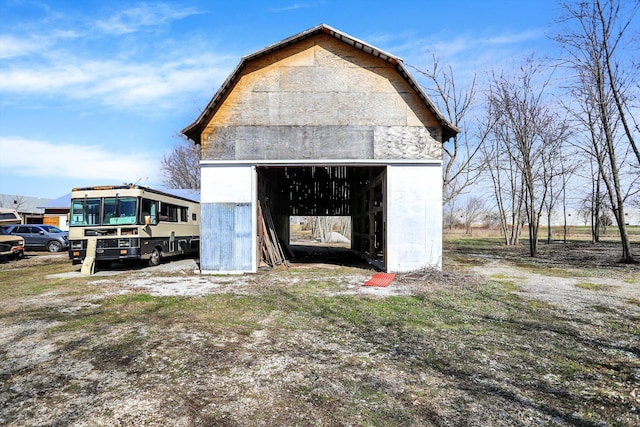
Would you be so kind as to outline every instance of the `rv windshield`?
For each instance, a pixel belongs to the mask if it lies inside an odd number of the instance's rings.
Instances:
[[[69,225],[72,226],[99,225],[101,221],[100,215],[101,209],[101,198],[83,198],[81,199],[72,199],[71,204],[70,220]]]
[[[103,225],[136,224],[137,200],[135,197],[116,197],[112,198],[104,198],[104,218]]]
[[[112,197],[108,198],[91,198],[73,199],[71,202],[70,226],[118,225],[124,224],[127,225],[136,224],[137,216],[137,199],[134,197]]]

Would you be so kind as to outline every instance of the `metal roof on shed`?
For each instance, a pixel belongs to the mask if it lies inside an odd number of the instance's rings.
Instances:
[[[167,194],[191,201],[200,202],[200,190],[196,189],[176,189],[158,188],[144,187],[158,192]],[[41,209],[70,209],[71,201],[71,193],[66,194],[37,207]],[[122,186],[122,188],[131,188],[127,186]],[[89,189],[94,187],[85,187]]]

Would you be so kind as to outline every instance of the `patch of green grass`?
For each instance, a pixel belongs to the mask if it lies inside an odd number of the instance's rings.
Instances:
[[[86,308],[72,313],[64,313],[52,308],[41,309],[41,317],[60,322],[50,328],[50,333],[54,334],[73,331],[84,332],[107,330],[116,325],[129,324],[152,325],[169,328],[175,324],[185,322],[192,330],[223,331],[244,335],[248,335],[261,326],[257,323],[273,309],[272,300],[268,299],[261,301],[255,296],[213,295],[197,298],[157,296],[141,293],[129,293],[102,299],[95,307]]]
[[[452,261],[456,264],[468,266],[477,266],[486,265],[487,261],[477,257],[465,257],[461,255],[456,255],[445,258],[445,263],[448,261]]]
[[[548,276],[567,278],[576,277],[589,277],[592,275],[590,273],[583,270],[574,269],[570,268],[550,267],[546,265],[541,265],[533,264],[526,262],[517,262],[516,265],[520,270],[522,270],[537,274]]]
[[[89,329],[96,324],[95,316],[88,315],[88,313],[84,313],[83,315],[71,317],[63,315],[57,311],[55,314],[51,313],[47,316],[49,320],[55,320],[60,322],[53,326],[52,326],[47,329],[47,335],[52,336],[64,332],[83,330]]]
[[[583,281],[584,282],[579,282],[574,285],[578,288],[589,290],[600,291],[604,290],[608,288],[608,287],[609,286],[596,283]]]
[[[48,283],[44,284],[39,284],[23,288],[22,295],[27,296],[41,295],[56,288],[55,283]]]
[[[462,246],[466,247],[487,248],[503,246],[504,239],[497,237],[476,237],[468,236],[452,235],[444,234],[444,242],[456,245],[456,247]]]
[[[625,303],[633,305],[638,306],[640,307],[640,300],[635,298],[627,298],[626,300],[625,298]]]
[[[591,305],[591,309],[599,313],[615,313],[615,310],[608,306],[599,304],[593,304],[595,305]]]
[[[81,391],[81,385],[77,382],[73,381],[68,384],[67,389],[66,391],[72,393],[77,393],[80,389]]]
[[[515,282],[510,280],[501,280],[501,283],[504,287],[505,291],[510,292],[515,292],[519,290],[519,289]]]
[[[52,278],[47,278],[47,276],[60,273],[66,273],[76,269],[69,261],[66,257],[61,256],[38,264],[27,267],[21,267],[26,264],[27,260],[11,261],[11,263],[2,267],[9,267],[0,270],[0,294],[5,298],[18,298],[36,296],[45,294],[49,292],[55,292],[60,295],[79,294],[85,295],[91,292],[82,287],[86,282],[85,278],[70,279]]]
[[[102,304],[106,306],[122,304],[137,303],[148,303],[153,301],[157,298],[151,295],[147,294],[122,294],[124,295],[119,295],[114,298],[107,300]]]
[[[516,283],[511,276],[500,273],[496,274],[490,275],[490,279],[499,283],[503,287],[506,292],[514,292],[518,291],[518,287],[517,287]]]
[[[338,291],[344,287],[344,283],[338,280],[329,278],[319,278],[317,279],[305,280],[297,286],[297,292],[301,292],[320,293],[325,292]]]

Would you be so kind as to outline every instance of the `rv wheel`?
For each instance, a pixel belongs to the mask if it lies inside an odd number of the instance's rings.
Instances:
[[[149,266],[156,266],[160,264],[161,258],[161,252],[159,248],[154,248],[150,255],[149,262]]]

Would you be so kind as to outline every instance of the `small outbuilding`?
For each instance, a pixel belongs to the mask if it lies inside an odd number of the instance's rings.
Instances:
[[[38,207],[44,210],[44,214],[42,220],[44,224],[52,225],[58,227],[63,230],[68,230],[69,228],[68,223],[71,201],[70,193],[69,193],[56,199],[51,200]]]
[[[269,249],[264,249],[264,236],[285,247],[289,239],[289,217],[294,216],[347,216],[351,218],[351,249],[389,272],[402,272],[442,267],[442,144],[459,131],[440,113],[405,67],[401,59],[326,25],[319,25],[243,58],[200,115],[183,133],[201,147],[201,271],[206,272],[255,272]]]

